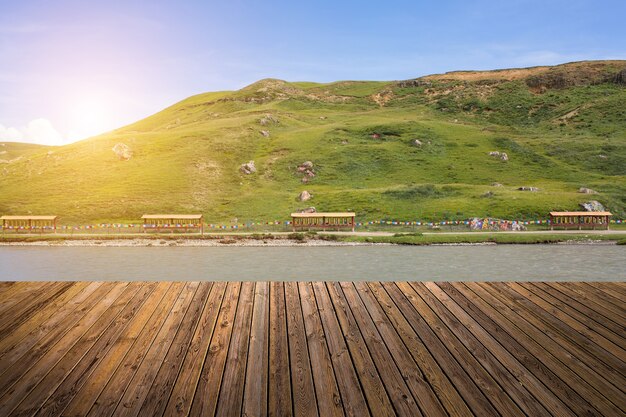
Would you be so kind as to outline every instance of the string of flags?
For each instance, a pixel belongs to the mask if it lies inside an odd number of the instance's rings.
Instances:
[[[481,219],[473,219],[471,220],[416,221],[384,220],[376,220],[355,222],[355,227],[363,227],[376,225],[393,226],[426,226],[430,227],[449,226],[467,226],[474,230],[481,229],[516,230],[517,227],[533,225],[547,225],[551,223],[549,219],[521,220]],[[107,223],[88,225],[58,225],[55,230],[73,231],[87,230],[134,229],[144,230],[155,229],[186,229],[206,227],[206,228],[223,230],[230,229],[242,229],[260,226],[292,226],[292,221],[276,221],[252,222],[232,224],[207,223],[203,224],[193,223],[187,224],[183,223],[169,224],[139,224]],[[38,226],[24,226],[0,225],[0,228],[8,230],[54,230],[54,226],[50,225]],[[609,224],[623,224],[626,220],[620,219],[611,219]]]

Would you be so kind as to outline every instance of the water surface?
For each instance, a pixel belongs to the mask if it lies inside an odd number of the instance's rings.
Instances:
[[[0,247],[0,280],[261,280],[417,280],[440,281],[479,280],[484,281],[503,280],[546,281],[569,280],[613,281],[626,279],[626,247],[610,245],[492,245],[488,246],[392,246],[286,247]]]

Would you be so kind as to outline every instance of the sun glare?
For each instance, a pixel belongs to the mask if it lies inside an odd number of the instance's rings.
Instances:
[[[70,107],[70,113],[69,122],[70,130],[69,135],[72,140],[77,140],[100,134],[112,129],[111,125],[110,114],[106,105],[100,101],[88,100],[78,101]]]

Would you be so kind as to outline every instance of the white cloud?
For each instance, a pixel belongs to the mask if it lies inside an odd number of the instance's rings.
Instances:
[[[45,145],[60,145],[66,143],[66,139],[55,129],[50,121],[46,119],[41,118],[30,121],[26,126],[21,128],[9,127],[5,127],[0,124],[0,140],[7,141],[33,143]]]

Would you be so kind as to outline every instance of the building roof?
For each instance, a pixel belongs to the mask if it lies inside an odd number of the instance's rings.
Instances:
[[[140,218],[145,219],[164,219],[173,220],[175,219],[182,220],[201,219],[203,214],[145,214]]]
[[[584,211],[582,212],[550,212],[551,217],[552,216],[612,216],[612,213],[604,211],[605,212],[599,212],[601,211],[595,212]]]
[[[20,216],[6,215],[8,216],[4,216],[0,217],[0,220],[53,220],[57,219],[57,216],[33,216],[29,215],[25,216]]]
[[[325,217],[355,217],[355,213],[353,212],[316,212],[314,213],[291,213],[291,217],[310,217],[314,218]]]

